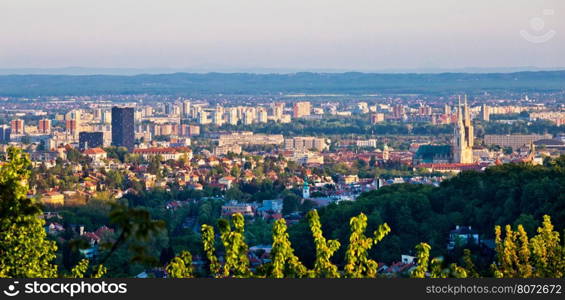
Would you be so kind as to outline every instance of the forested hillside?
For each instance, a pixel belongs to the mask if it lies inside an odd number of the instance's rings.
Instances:
[[[320,216],[324,231],[329,238],[336,238],[346,245],[349,233],[348,222],[350,218],[362,212],[368,216],[368,231],[375,230],[378,225],[386,222],[392,229],[391,233],[376,247],[371,251],[373,255],[386,262],[398,261],[401,254],[413,254],[413,246],[420,242],[428,242],[432,247],[432,255],[445,255],[450,230],[454,229],[456,225],[471,226],[478,231],[483,239],[494,239],[494,225],[522,224],[529,234],[535,234],[544,214],[550,215],[557,231],[562,232],[565,227],[565,155],[556,160],[549,161],[543,166],[534,166],[527,164],[508,164],[489,168],[484,172],[465,172],[443,183],[437,188],[431,186],[406,184],[387,186],[381,189],[363,194],[354,202],[343,202],[319,209]],[[314,258],[314,245],[308,237],[310,233],[306,221],[291,228],[290,232],[292,243],[296,245],[297,253],[307,263],[312,262]],[[343,248],[335,255],[338,262],[344,258]]]
[[[496,92],[500,91],[513,92],[560,91],[565,84],[565,71],[541,71],[530,72],[478,74],[467,73],[417,74],[387,74],[350,72],[352,73],[312,73],[276,74],[220,73],[194,74],[190,73],[127,76],[105,75],[86,75],[82,76],[62,75],[8,75],[0,76],[0,96],[21,96],[25,97],[38,96],[129,94],[178,95],[244,94],[311,93],[363,94],[378,93],[417,93],[426,94],[431,93],[450,94],[472,90]]]

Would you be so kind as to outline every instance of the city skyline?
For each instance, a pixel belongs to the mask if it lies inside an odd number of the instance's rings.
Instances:
[[[111,0],[2,0],[0,8],[0,278],[36,278],[8,283],[5,295],[73,297],[154,297],[173,293],[169,285],[162,288],[130,283],[129,278],[218,278],[218,289],[249,298],[273,279],[342,278],[357,288],[329,287],[333,296],[348,297],[367,284],[382,297],[380,282],[400,282],[401,288],[385,283],[395,297],[483,295],[561,294],[565,272],[565,196],[565,2],[561,0],[478,0],[471,2],[448,0],[305,0]],[[283,290],[292,298],[304,296],[303,288],[287,286],[280,280],[266,292]],[[183,296],[220,294],[198,283],[196,289],[184,287]],[[425,286],[392,278],[436,279]],[[321,298],[327,287],[315,286],[315,297]],[[527,278],[552,279],[540,284]],[[504,278],[499,284],[485,278]],[[235,285],[223,289],[226,280]]]

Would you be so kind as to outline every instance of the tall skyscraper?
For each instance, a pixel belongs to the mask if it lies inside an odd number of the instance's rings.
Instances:
[[[452,145],[453,155],[453,163],[473,163],[473,153],[474,137],[473,126],[471,122],[470,113],[467,104],[467,97],[465,94],[465,102],[462,108],[461,103],[460,98],[459,101],[457,111],[458,117],[457,124],[454,130],[453,147]]]
[[[311,106],[310,102],[304,101],[302,102],[298,102],[294,103],[293,108],[293,116],[294,118],[298,118],[306,116],[309,116],[311,112]]]
[[[112,107],[112,145],[125,147],[132,151],[134,148],[135,139],[134,120],[134,107]]]
[[[104,147],[103,146],[104,143],[103,132],[80,132],[79,135],[79,148],[82,150],[92,148]]]

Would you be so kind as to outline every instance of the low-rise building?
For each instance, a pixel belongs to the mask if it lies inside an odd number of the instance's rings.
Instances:
[[[58,192],[48,192],[43,194],[40,200],[43,204],[50,205],[55,205],[60,206],[64,205],[64,201],[65,199],[64,195]]]
[[[479,243],[479,235],[477,231],[473,230],[471,226],[461,226],[457,225],[455,229],[450,231],[449,240],[447,247],[448,250],[452,250],[456,247],[463,247],[469,244],[473,244],[478,245]]]
[[[178,160],[186,155],[188,160],[192,159],[192,150],[188,148],[184,147],[179,147],[175,148],[171,147],[154,147],[152,148],[140,148],[134,149],[133,153],[140,155],[147,160],[151,158],[159,155],[165,160]]]
[[[229,202],[231,203],[225,204],[227,205],[222,205],[221,210],[222,217],[223,216],[230,216],[236,213],[240,213],[244,216],[248,216],[252,217],[255,215],[255,211],[253,206],[251,204],[245,203]]]
[[[101,160],[107,159],[107,155],[106,151],[101,148],[88,148],[82,153],[96,162],[103,161]]]

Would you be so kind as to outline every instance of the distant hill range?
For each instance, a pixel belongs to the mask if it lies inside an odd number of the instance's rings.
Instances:
[[[187,96],[226,94],[248,95],[253,94],[266,95],[295,94],[299,93],[310,94],[350,94],[354,95],[375,94],[449,94],[457,93],[508,92],[524,93],[565,91],[565,71],[525,71],[509,73],[362,73],[358,72],[336,73],[320,73],[306,72],[281,74],[237,73],[182,73],[127,75],[0,75],[0,96],[31,97],[41,96],[131,94],[153,94]]]

